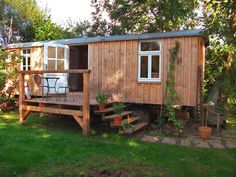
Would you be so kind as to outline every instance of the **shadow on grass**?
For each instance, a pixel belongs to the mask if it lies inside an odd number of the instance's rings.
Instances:
[[[97,169],[116,170],[127,171],[131,173],[135,173],[142,176],[151,177],[153,176],[158,177],[168,177],[171,175],[168,175],[166,171],[159,167],[155,167],[151,165],[147,165],[140,163],[133,163],[123,162],[110,158],[108,158],[104,156],[98,156],[89,159],[80,161],[81,162],[76,162],[69,164],[56,165],[44,166],[39,167],[41,168],[36,168],[31,170],[24,174],[25,177],[60,177],[74,177],[78,176],[78,177],[82,174],[87,174],[90,170]]]
[[[88,137],[84,137],[78,124],[71,118],[61,118],[57,116],[43,116],[39,114],[31,114],[24,124],[20,126],[17,115],[0,115],[0,176],[8,177],[9,176],[44,176],[73,176],[93,168],[123,169],[128,171],[135,172],[148,176],[175,176],[179,177],[198,176],[204,177],[213,176],[217,177],[226,176],[234,176],[236,170],[235,166],[236,150],[232,149],[217,150],[215,149],[208,149],[190,148],[171,145],[153,144],[125,138],[121,136],[109,129],[101,128],[103,125],[99,126],[93,130],[94,132]]]

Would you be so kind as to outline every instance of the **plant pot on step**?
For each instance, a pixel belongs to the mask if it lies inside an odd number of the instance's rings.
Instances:
[[[134,125],[133,125],[128,122],[124,122],[122,125],[123,131],[126,133],[132,133],[132,132],[134,129]]]
[[[113,125],[116,126],[120,126],[122,121],[122,120],[121,116],[117,115],[118,116],[114,117],[114,121]]]
[[[199,129],[199,135],[202,140],[205,140],[210,138],[212,132],[212,128],[205,126],[201,126],[197,129]]]
[[[105,104],[98,104],[98,108],[101,112],[102,111],[105,109]]]
[[[101,111],[105,109],[105,105],[107,101],[108,97],[108,95],[106,93],[102,92],[101,92],[96,96],[96,100],[99,104],[98,105],[99,110]]]

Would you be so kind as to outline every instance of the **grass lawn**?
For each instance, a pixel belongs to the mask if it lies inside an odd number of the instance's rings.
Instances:
[[[98,168],[119,169],[134,172],[146,176],[162,176],[193,177],[197,176],[202,177],[234,177],[236,173],[236,149],[211,149],[183,147],[174,145],[168,145],[148,143],[123,137],[118,135],[108,129],[101,129],[105,127],[100,127],[100,133],[93,132],[89,137],[83,137],[79,126],[71,119],[63,119],[59,117],[41,116],[38,114],[31,114],[23,125],[18,124],[18,116],[14,114],[0,115],[0,177],[17,176],[37,176],[41,177],[52,176],[75,176],[81,174],[81,172],[85,173],[90,169]]]

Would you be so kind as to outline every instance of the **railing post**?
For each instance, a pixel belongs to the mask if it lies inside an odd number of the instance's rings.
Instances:
[[[83,125],[82,130],[83,128],[83,133],[84,135],[88,135],[90,127],[90,74],[89,72],[85,72],[84,74],[83,72]]]
[[[25,80],[25,74],[21,73],[19,75],[19,122],[22,123],[23,123],[24,119],[24,115],[23,115],[24,113],[23,108],[25,96],[24,84]]]

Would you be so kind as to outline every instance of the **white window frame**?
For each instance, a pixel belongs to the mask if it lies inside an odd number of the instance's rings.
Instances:
[[[55,44],[45,43],[44,46],[44,64],[43,66],[44,70],[49,70],[48,67],[48,59],[51,60],[55,60],[55,72],[58,68],[57,67],[57,65],[58,60],[64,60],[64,70],[68,70],[69,66],[69,46],[61,44]],[[69,74],[67,73],[44,73],[44,77],[58,77],[60,78],[57,83],[56,90],[58,90],[58,87],[61,86],[67,86],[68,84],[68,80]],[[49,58],[48,55],[48,48],[51,47],[55,48],[55,58]],[[59,59],[58,56],[58,48],[64,48],[64,59]],[[64,90],[60,88],[59,93],[64,93]],[[54,89],[50,90],[50,93],[54,93]],[[52,81],[54,83],[49,83],[50,86],[56,82]],[[44,81],[45,85],[47,84],[45,79]],[[45,92],[47,92],[47,90],[45,87]]]
[[[31,49],[29,48],[22,48],[21,51],[21,55],[22,59],[21,64],[21,68],[22,72],[24,67],[25,67],[25,71],[28,71],[29,69],[28,70],[29,66],[31,71],[31,64],[32,60],[31,62]],[[23,65],[23,58],[24,56],[26,60],[25,63],[26,61],[25,65]],[[30,53],[27,53],[27,51],[25,55],[23,52],[25,49],[26,51],[29,50],[30,52]],[[28,63],[28,58],[30,58],[30,66]]]
[[[161,42],[158,40],[144,40],[139,42],[138,61],[138,82],[161,82],[161,63],[162,59],[161,58]],[[160,50],[158,51],[141,51],[141,43],[144,42],[158,42],[159,44]],[[152,65],[152,56],[159,56],[159,78],[153,78],[151,77]],[[146,78],[142,78],[141,75],[141,56],[147,56],[148,58],[148,77]]]
[[[68,54],[69,47],[67,45],[57,44],[44,44],[44,69],[47,70],[48,70],[48,60],[55,60],[55,70],[58,70],[57,65],[58,60],[63,60],[64,62],[64,68],[65,70],[68,69],[69,64],[68,63],[68,58],[69,52]],[[50,47],[54,47],[55,49],[55,58],[49,58],[48,55],[48,48]],[[64,50],[64,57],[63,59],[59,59],[58,56],[58,48],[63,48]]]

